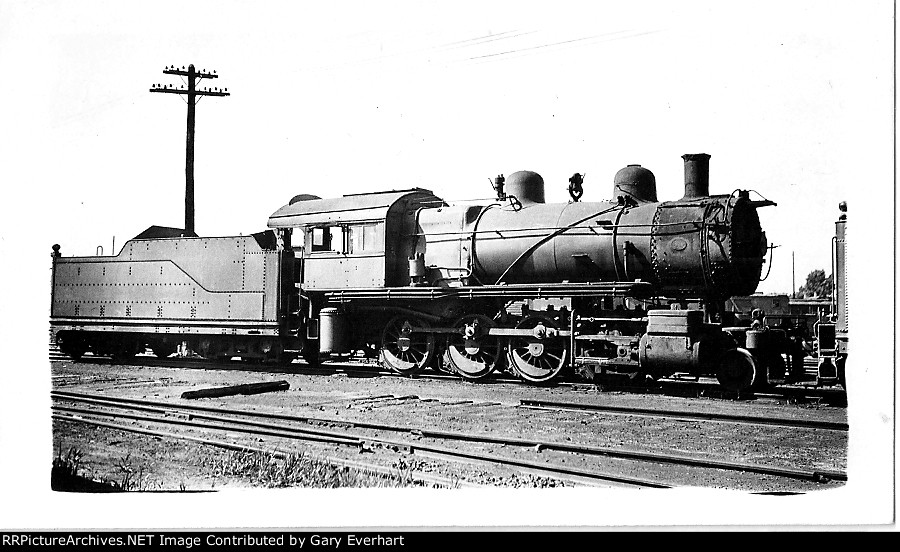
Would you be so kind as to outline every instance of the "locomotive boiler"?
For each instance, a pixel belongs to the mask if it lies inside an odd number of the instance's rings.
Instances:
[[[659,377],[679,372],[716,375],[724,386],[737,390],[767,382],[767,350],[749,329],[734,327],[723,308],[726,298],[755,292],[768,248],[756,209],[773,203],[742,190],[716,196],[709,193],[709,155],[684,155],[685,196],[675,201],[658,201],[654,173],[633,164],[616,173],[609,201],[581,202],[581,175],[570,179],[571,202],[546,203],[542,176],[525,170],[494,179],[495,200],[451,205],[423,188],[325,198],[302,193],[272,214],[268,221],[269,231],[253,235],[255,239],[166,237],[131,240],[116,257],[63,258],[55,251],[52,326],[59,342],[75,355],[87,350],[129,352],[148,346],[166,353],[176,341],[203,355],[277,361],[301,356],[309,362],[364,353],[397,373],[409,375],[430,367],[477,381],[502,368],[531,383],[545,383],[571,371],[590,376],[610,371]]]
[[[425,257],[425,265],[438,267],[429,273],[429,283],[440,284],[462,278],[472,283],[489,284],[557,282],[648,282],[657,294],[717,298],[752,293],[758,284],[767,244],[755,208],[764,203],[751,201],[746,192],[723,196],[709,196],[708,154],[685,155],[685,196],[677,201],[657,202],[654,173],[636,164],[620,170],[615,177],[611,202],[544,203],[544,181],[536,172],[520,171],[509,176],[500,202],[487,206],[423,209],[418,215],[417,254]]]

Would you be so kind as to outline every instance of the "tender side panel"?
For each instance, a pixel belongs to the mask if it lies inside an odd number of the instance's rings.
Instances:
[[[131,326],[179,326],[200,327],[209,322],[235,321],[237,326],[247,326],[240,322],[278,323],[278,289],[279,259],[276,251],[264,250],[250,237],[190,238],[131,241],[117,257],[85,257],[61,258],[57,260],[51,316],[55,324]]]
[[[274,251],[263,250],[251,236],[233,237],[163,239],[159,240],[135,240],[128,242],[116,259],[131,261],[148,261],[171,260],[185,273],[198,282],[203,288],[213,292],[224,291],[262,291],[266,276],[263,262],[259,258],[255,261],[250,258],[256,255],[274,254]]]

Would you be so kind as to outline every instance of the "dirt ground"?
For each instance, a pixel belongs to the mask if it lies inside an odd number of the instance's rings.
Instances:
[[[240,364],[199,367],[195,369],[63,361],[53,361],[52,366],[53,387],[57,390],[141,399],[178,402],[320,418],[335,421],[361,421],[509,437],[518,437],[635,451],[670,453],[721,461],[774,465],[792,469],[846,471],[847,432],[664,419],[585,412],[538,411],[516,407],[522,399],[581,402],[597,404],[846,422],[845,409],[815,403],[789,404],[773,399],[741,401],[600,391],[595,385],[581,384],[536,388],[508,382],[472,383],[449,377],[410,379],[328,367],[320,374],[298,373],[292,368],[273,368]],[[187,441],[147,436],[73,422],[54,422],[54,447],[56,456],[78,453],[79,472],[89,478],[133,490],[207,491],[267,484],[247,476],[228,473],[235,456],[227,450]],[[312,445],[267,438],[249,444],[263,450],[301,453],[318,458],[330,457],[381,466],[398,474],[426,473],[465,485],[516,487],[572,486],[577,483],[485,464],[465,465],[414,456],[401,457],[373,450],[366,454],[335,445]],[[563,454],[504,447],[497,451],[511,457],[607,471],[645,479],[672,482],[679,486],[727,488],[756,492],[806,492],[835,488],[840,482],[821,483],[786,480],[738,472],[702,471],[601,457],[584,462]],[[179,395],[188,390],[279,380],[288,381],[290,389],[273,393],[185,401]],[[372,436],[389,436],[375,431]]]

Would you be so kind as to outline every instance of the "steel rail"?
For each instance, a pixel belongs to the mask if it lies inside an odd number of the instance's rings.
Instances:
[[[332,424],[368,429],[408,433],[435,439],[488,443],[527,447],[537,450],[552,450],[589,455],[594,455],[648,462],[675,464],[703,468],[747,472],[793,479],[820,482],[831,480],[847,481],[847,476],[844,472],[821,470],[801,470],[742,463],[710,460],[679,455],[634,451],[594,446],[542,441],[531,439],[506,438],[483,434],[459,433],[411,427],[346,420],[239,411],[235,410],[191,405],[175,405],[145,400],[102,397],[65,392],[51,392],[51,396],[57,398],[107,400],[122,404],[138,404],[144,406],[160,406],[165,408],[180,409],[294,422]],[[394,445],[422,448],[422,445],[390,441]],[[363,436],[361,440],[371,440]]]
[[[545,474],[554,477],[566,476],[591,479],[642,487],[666,488],[669,486],[654,481],[622,476],[590,470],[585,470],[563,466],[538,463],[490,454],[482,454],[462,451],[418,443],[411,443],[364,436],[355,436],[342,433],[286,427],[239,420],[202,416],[207,419],[227,422],[235,425],[229,426],[137,415],[133,414],[54,406],[53,410],[78,414],[104,417],[123,418],[146,422],[177,425],[200,429],[208,429],[277,437],[290,439],[315,441],[346,445],[365,450],[377,445],[399,452],[416,453],[458,461],[462,459],[511,466]],[[72,418],[73,421],[84,421],[84,418]],[[242,424],[254,429],[241,428]],[[173,410],[177,410],[178,406],[173,406]],[[125,408],[119,404],[117,408]]]
[[[758,425],[770,425],[814,429],[823,429],[839,431],[849,431],[848,423],[811,420],[802,420],[726,414],[688,412],[682,411],[629,407],[618,407],[614,406],[525,399],[521,399],[520,406],[528,408],[556,410],[587,411],[617,414],[662,417],[689,420],[698,420],[740,423]]]
[[[167,432],[153,430],[131,426],[127,426],[59,414],[53,414],[52,419],[62,421],[87,424],[139,434],[188,441],[239,452],[249,452],[272,455],[282,460],[288,458],[291,453],[274,450],[266,450],[261,448]],[[330,456],[313,458],[338,466],[354,469],[363,473],[388,477],[397,477],[397,470],[382,466],[352,461]],[[483,488],[485,486],[463,481],[459,481],[414,471],[410,475],[413,480],[434,485],[449,487]]]
[[[203,419],[221,421],[228,423],[246,425],[256,428],[255,434],[283,438],[294,438],[299,433],[303,435],[304,440],[316,441],[332,444],[341,444],[360,447],[360,440],[352,437],[345,437],[332,433],[300,430],[296,431],[284,431],[284,428],[266,424],[248,422],[203,416]],[[120,412],[109,412],[97,410],[59,406],[52,406],[52,411],[120,418],[141,421],[159,423],[211,430],[248,432],[231,426],[203,423],[166,417],[161,418]],[[115,408],[126,408],[118,404]],[[200,417],[193,414],[191,417]]]

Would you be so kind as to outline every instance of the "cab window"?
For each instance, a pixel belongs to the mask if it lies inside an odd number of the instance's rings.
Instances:
[[[344,236],[344,228],[340,226],[330,226],[328,227],[316,227],[311,229],[311,246],[312,252],[325,252],[344,253],[346,252]]]
[[[352,225],[347,228],[349,236],[350,253],[356,254],[383,251],[380,238],[379,225],[375,223],[365,224]]]

